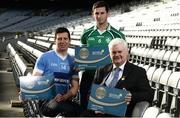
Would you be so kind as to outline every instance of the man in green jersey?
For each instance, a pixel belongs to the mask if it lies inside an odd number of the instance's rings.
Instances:
[[[109,16],[109,8],[108,4],[103,1],[99,1],[95,3],[94,2],[92,9],[92,15],[95,21],[96,21],[96,25],[88,29],[85,29],[82,35],[80,40],[83,45],[91,46],[104,45],[108,45],[108,44],[112,39],[116,38],[120,38],[125,40],[125,38],[124,34],[118,31],[118,30],[111,26],[107,20]],[[80,100],[82,107],[87,108],[88,98],[88,93],[90,90],[91,85],[94,77],[95,70],[85,70],[82,75],[80,86],[80,96],[81,94]]]

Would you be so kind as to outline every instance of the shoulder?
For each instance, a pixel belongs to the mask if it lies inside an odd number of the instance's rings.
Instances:
[[[66,59],[70,65],[73,65],[75,63],[75,59],[74,56],[72,56],[68,54]]]
[[[54,50],[50,50],[50,51],[45,52],[39,57],[42,58],[48,58],[54,55],[55,51]]]
[[[91,28],[84,29],[83,34],[84,35],[88,34],[94,30],[94,26],[89,27]]]
[[[121,38],[126,39],[124,37],[126,36],[121,32],[117,30],[117,29],[112,26],[111,27],[110,31],[114,34],[120,37]]]
[[[132,63],[128,63],[130,62],[127,63],[129,68],[133,69],[135,71],[141,72],[145,72],[147,71],[143,68]]]
[[[55,51],[53,50],[49,50],[51,51],[48,51],[42,54],[42,57],[49,57],[53,55],[54,55]]]
[[[75,59],[73,55],[72,57],[69,53],[67,56],[67,60],[68,59],[71,61],[75,61],[73,60]]]

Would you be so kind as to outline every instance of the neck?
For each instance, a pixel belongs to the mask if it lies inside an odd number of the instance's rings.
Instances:
[[[97,26],[100,31],[106,30],[107,26],[108,28],[108,23],[107,22],[103,24],[98,24]]]
[[[62,56],[66,56],[67,54],[67,50],[64,51],[60,50],[62,51],[56,50],[56,52]]]

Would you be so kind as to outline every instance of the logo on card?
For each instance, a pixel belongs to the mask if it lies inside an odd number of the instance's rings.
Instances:
[[[89,50],[86,48],[81,48],[80,51],[80,58],[85,59],[89,56]]]
[[[28,83],[26,87],[29,89],[31,89],[35,87],[36,82],[34,81],[32,81]]]
[[[101,87],[100,87],[96,89],[96,93],[95,94],[98,99],[103,99],[105,97],[106,93],[106,92],[105,88]]]

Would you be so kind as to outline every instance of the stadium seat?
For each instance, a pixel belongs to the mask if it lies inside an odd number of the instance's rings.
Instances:
[[[150,48],[146,48],[143,53],[141,61],[142,60],[141,64],[142,63],[146,65],[149,65],[147,64],[146,64],[146,60],[148,52],[149,52]]]
[[[153,67],[149,67],[149,69],[147,71],[147,77],[149,81],[150,86],[152,86],[152,77],[154,72],[156,68],[154,65]]]
[[[180,71],[180,54],[179,54],[176,60],[175,66],[175,70],[178,71]]]
[[[156,117],[159,118],[172,118],[171,115],[172,114],[166,113],[161,113]]]
[[[138,51],[137,56],[137,60],[135,61],[139,64],[143,64],[142,56],[146,48],[144,47],[138,47],[140,48],[136,51]]]
[[[35,44],[37,40],[35,39],[28,38],[27,41],[29,43],[32,45],[34,45]]]
[[[177,49],[179,49],[180,45],[180,39],[178,39],[175,46],[176,46]]]
[[[35,44],[35,47],[33,47],[43,52],[50,50],[53,44],[53,43],[41,41],[42,40],[37,40]]]
[[[177,101],[178,95],[178,82],[180,81],[180,77],[179,74],[180,76],[180,71],[176,72],[173,72],[169,78],[167,86],[168,86],[168,97],[167,95],[168,101],[166,102],[170,105],[168,105],[168,111],[166,112],[172,113],[170,114],[174,117],[177,117],[178,112],[177,108],[178,110],[178,99]]]
[[[132,63],[136,62],[136,55],[137,51],[135,51],[139,48],[137,47],[135,47],[135,46],[131,48],[130,52],[130,56],[129,61]]]
[[[168,69],[175,70],[176,62],[177,58],[179,54],[179,51],[173,51],[170,56],[169,61],[167,64],[168,64]]]
[[[154,106],[158,106],[159,102],[159,101],[158,97],[159,99],[158,93],[160,88],[159,85],[160,78],[164,70],[164,68],[157,68],[153,74],[152,78],[152,82],[151,86],[154,91],[154,98],[152,104]]]
[[[144,65],[143,67],[146,71],[146,73],[149,68],[149,65]]]
[[[159,99],[158,101],[160,101],[160,107],[159,105],[157,106],[161,108],[162,111],[166,111],[168,106],[166,105],[168,105],[166,101],[167,101],[167,96],[166,98],[168,91],[168,87],[167,86],[168,80],[172,72],[171,70],[165,70],[162,74],[160,78],[159,85],[160,83],[159,96],[158,100]]]
[[[171,50],[167,50],[164,55],[163,58],[162,67],[167,68],[168,70],[169,60],[170,56],[172,52]]]
[[[150,64],[152,57],[152,55],[155,50],[154,48],[151,48],[148,52],[146,56],[145,64]]]
[[[33,49],[32,54],[35,56],[34,59],[35,60],[43,54],[44,53],[36,49]]]
[[[159,51],[158,56],[156,66],[158,66],[158,67],[162,65],[162,63],[163,57],[166,51],[167,50],[160,50],[160,53]]]
[[[45,36],[34,36],[35,39],[44,41],[48,42],[49,37]]]
[[[158,55],[160,51],[160,49],[155,49],[152,55],[152,58],[150,63],[152,64],[149,64],[153,66],[156,65],[158,57]]]
[[[160,112],[160,109],[157,107],[148,107],[145,111],[142,118],[156,118]]]
[[[174,50],[176,46],[176,42],[179,40],[175,37],[176,38],[168,38],[166,41],[165,46],[167,50]]]
[[[180,82],[179,80],[177,87],[177,91],[178,89],[177,94],[178,94],[177,101],[177,105],[176,103],[177,107],[177,111],[175,115],[175,117],[180,117]]]

